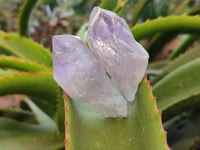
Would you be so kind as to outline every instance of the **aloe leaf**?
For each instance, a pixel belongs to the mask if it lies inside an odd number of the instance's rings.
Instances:
[[[23,100],[25,101],[31,110],[33,112],[22,111],[20,110],[17,114],[17,118],[21,117],[30,113],[34,113],[35,118],[38,122],[33,124],[22,122],[21,121],[21,120],[16,121],[16,112],[11,112],[6,111],[6,115],[4,115],[4,117],[0,117],[0,132],[1,138],[0,143],[0,147],[6,150],[24,150],[28,149],[41,150],[53,150],[63,148],[64,145],[63,138],[60,134],[57,133],[56,129],[56,124],[43,112],[37,107],[34,103],[27,99]],[[10,119],[5,117],[14,117],[15,120]],[[10,141],[13,144],[9,144]],[[31,116],[26,116],[29,117],[33,117]]]
[[[30,99],[42,110],[49,116],[54,119],[56,112],[56,105],[52,103],[49,102],[49,99],[39,98],[35,96],[29,96]],[[56,100],[57,99],[53,100],[56,101]]]
[[[57,100],[56,111],[55,120],[57,124],[58,130],[60,133],[61,134],[64,136],[65,134],[65,126],[64,122],[65,120],[65,116],[64,103],[63,96],[61,88],[59,90],[58,88],[57,94],[57,98],[56,102]]]
[[[19,71],[12,69],[1,69],[0,67],[0,78],[2,78],[8,76],[16,74],[14,73],[19,73]]]
[[[190,96],[199,92],[200,92],[200,75],[199,77],[200,71],[200,59],[198,58],[180,67],[166,76],[166,77],[161,80],[153,86],[153,92],[154,94],[157,98],[157,105],[160,110],[165,111],[166,109],[174,104],[176,104],[182,100]]]
[[[36,101],[40,101],[38,103],[41,104],[42,102],[43,106],[44,107],[40,107],[40,105],[37,105],[41,108],[43,108],[42,110],[52,117],[55,113],[56,102],[57,96],[57,89],[59,88],[55,81],[54,82],[52,72],[45,72],[27,73],[23,72],[23,73],[16,74],[2,78],[0,78],[0,95],[15,94],[23,94],[37,98]],[[51,113],[47,111],[46,110],[48,106],[52,106],[51,110]]]
[[[158,33],[154,36],[153,37],[149,45],[148,46],[147,50],[149,54],[150,58],[148,59],[152,62],[154,60],[158,53],[163,47],[164,45],[172,39],[176,37],[177,33],[178,32],[174,32],[172,31],[170,32],[162,32]]]
[[[129,25],[133,26],[137,23],[137,19],[138,19],[140,14],[143,9],[148,3],[149,2],[152,0],[141,0],[137,2],[134,7],[132,14],[131,24]]]
[[[149,64],[147,68],[147,71],[146,71],[148,75],[156,75],[160,73],[161,73],[162,69],[170,63],[167,61],[160,61],[158,62],[154,62]]]
[[[36,61],[37,63],[42,65],[43,64],[48,67],[52,67],[52,55],[50,51],[37,43],[25,38],[26,37],[20,37],[14,34],[10,34],[0,31],[0,52],[4,54],[12,55],[26,59],[28,59],[32,61]]]
[[[185,98],[180,100],[180,101],[177,102],[172,105],[168,106],[164,111],[163,109],[162,115],[163,113],[162,118],[163,122],[172,118],[175,116],[176,116],[184,112],[191,110],[196,107],[200,107],[200,91],[199,93],[191,95],[191,96]]]
[[[199,108],[197,108],[193,110],[187,113],[186,113],[177,119],[175,120],[177,121],[172,122],[169,128],[168,129],[168,141],[171,146],[172,149],[177,150],[196,150],[198,149],[198,145],[200,138],[200,113]]]
[[[192,34],[193,35],[188,35],[188,37],[174,50],[172,52],[168,57],[167,59],[169,60],[173,60],[174,59],[178,56],[180,55],[178,54],[185,52],[185,50],[197,40],[200,36],[195,34],[194,35]]]
[[[3,108],[5,109],[0,109],[0,117],[3,117],[10,118],[17,121],[35,124],[38,123],[36,119],[34,114],[32,112],[21,110],[9,109]]]
[[[32,96],[37,96],[35,97],[49,99],[48,103],[55,104],[57,102],[52,99],[56,99],[58,85],[56,83],[53,79],[52,72],[39,72],[33,73],[29,72],[29,73],[24,72],[22,73],[16,74],[12,76],[8,76],[0,79],[0,95],[14,94],[18,93],[19,94],[24,94]]]
[[[0,67],[3,68],[11,68],[16,69],[22,71],[29,71],[33,72],[40,71],[46,71],[49,69],[44,66],[45,65],[40,65],[35,62],[31,62],[31,61],[16,57],[10,56],[0,55]]]
[[[181,55],[172,61],[170,62],[169,60],[169,64],[165,67],[162,69],[161,73],[156,76],[151,82],[152,86],[153,85],[163,78],[165,76],[176,69],[189,62],[195,59],[200,57],[200,46],[197,46],[191,49],[187,52]]]
[[[181,2],[179,6],[176,8],[172,14],[173,15],[177,15],[187,4],[191,2],[191,0],[186,0],[182,2]]]
[[[24,4],[21,9],[19,17],[19,32],[20,36],[30,37],[30,34],[29,31],[30,33],[29,29],[30,31],[29,26],[29,21],[31,13],[34,7],[38,1],[39,0],[26,0]]]
[[[118,0],[116,7],[113,9],[113,13],[114,12],[117,14],[119,14],[122,9],[123,8],[124,8],[128,1],[129,0]]]
[[[26,99],[27,100],[25,100],[28,105],[32,111],[35,115],[37,120],[40,125],[45,127],[51,130],[56,130],[57,127],[56,126],[55,122],[41,110],[31,101]]]
[[[178,32],[174,32],[173,31],[169,32],[165,32],[157,33],[153,38],[153,39],[149,45],[148,50],[148,51],[150,55],[150,61],[151,61],[156,57],[157,53],[161,50],[164,45],[165,44],[173,38],[177,36]],[[182,7],[182,6],[186,5],[184,4],[188,2],[184,1],[183,1],[179,8],[177,10],[178,13]],[[192,13],[188,12],[187,15],[194,15],[198,14],[198,8],[197,11],[191,12]],[[167,10],[166,8],[165,6],[165,10]],[[189,42],[188,40],[188,44],[189,46]],[[195,40],[194,37],[193,40]],[[167,1],[162,1],[165,2]],[[191,38],[190,40],[192,40]]]
[[[84,23],[76,34],[76,36],[79,36],[84,43],[87,43],[87,35],[88,23],[85,23],[85,25]]]
[[[190,33],[194,32],[195,33],[200,31],[200,17],[198,16],[193,16],[181,15],[183,16],[178,16],[160,17],[156,19],[150,21],[146,21],[145,23],[138,25],[134,26],[131,30],[136,40],[140,40],[146,37],[152,36],[153,35],[159,32],[167,32],[174,31],[186,33]]]
[[[117,6],[118,0],[102,0],[100,4],[99,3],[99,7],[109,10],[111,10],[111,11],[115,9]]]
[[[200,6],[196,6],[198,7],[191,8],[193,9],[189,11],[188,14],[191,15],[195,15],[200,13]]]
[[[38,125],[33,125],[20,122],[6,118],[0,118],[0,133],[1,137],[0,144],[1,149],[6,150],[28,150],[26,149],[35,150],[53,150],[61,148],[64,146],[63,141],[63,139],[58,135],[57,135],[55,131],[49,131],[49,129],[45,127]]]
[[[79,149],[84,150],[92,149],[99,150],[105,149],[114,150],[153,150],[165,150],[169,149],[166,142],[166,135],[162,128],[161,117],[156,107],[155,99],[152,94],[150,86],[148,84],[146,77],[145,77],[140,84],[138,91],[136,101],[128,103],[129,110],[127,118],[106,118],[99,113],[95,112],[92,107],[84,103],[79,102],[75,100],[69,99],[65,94],[66,116],[66,141],[66,149],[75,150]]]

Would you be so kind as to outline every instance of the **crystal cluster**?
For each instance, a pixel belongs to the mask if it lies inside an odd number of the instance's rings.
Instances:
[[[90,17],[87,40],[88,38],[88,43],[91,49],[97,57],[102,66],[103,66],[119,86],[128,100],[130,101],[134,100],[134,96],[137,90],[138,85],[141,81],[144,75],[148,62],[148,58],[149,56],[145,49],[138,43],[137,43],[132,34],[128,26],[125,21],[114,13],[106,10],[101,9],[97,7],[93,9]]]
[[[90,18],[88,32],[88,41],[91,51],[89,49],[78,37],[70,35],[59,35],[53,36],[53,70],[54,78],[56,81],[71,98],[90,104],[99,112],[108,117],[127,117],[127,102],[119,92],[110,79],[106,74],[106,70],[122,90],[125,96],[129,101],[133,100],[139,84],[143,77],[148,63],[148,54],[140,44],[136,42],[125,21],[114,13],[97,7],[95,7],[92,12]]]

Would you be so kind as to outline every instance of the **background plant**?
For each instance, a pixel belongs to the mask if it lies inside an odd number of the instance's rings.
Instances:
[[[147,70],[148,78],[152,87],[153,94],[156,98],[157,107],[162,113],[162,122],[167,133],[167,141],[170,147],[175,150],[193,150],[198,149],[200,132],[199,112],[200,90],[200,47],[199,43],[200,21],[199,13],[200,11],[199,2],[194,0],[175,0],[161,1],[147,0],[135,1],[119,0],[117,1],[106,0],[92,2],[104,8],[114,11],[124,18],[129,22],[130,28],[136,40],[141,42],[146,48],[150,56],[150,62]],[[19,20],[19,35],[7,33],[0,31],[0,95],[15,94],[24,94],[29,96],[20,102],[21,110],[9,109],[0,109],[0,148],[21,150],[31,148],[35,150],[40,149],[64,149],[65,124],[64,123],[64,102],[62,96],[62,91],[58,85],[54,82],[52,75],[52,55],[50,50],[35,42],[26,38],[30,33],[29,20],[32,12],[36,11],[37,8],[33,9],[34,5],[32,4],[31,0],[27,0],[21,10]],[[127,141],[130,136],[137,139],[136,145],[132,145],[129,149],[160,149],[159,145],[166,148],[166,143],[162,143],[166,138],[163,131],[154,130],[148,122],[153,123],[157,126],[161,126],[160,117],[155,105],[150,88],[145,78],[141,84],[138,93],[136,102],[134,104],[133,122],[137,122],[136,126],[141,126],[141,128],[134,127],[130,127],[128,122],[125,130],[132,131],[118,140],[114,132],[104,136],[109,139],[115,137],[117,141]],[[87,145],[97,149],[99,143],[101,150],[101,137],[97,137],[100,141],[94,145],[92,139],[96,133],[88,132],[93,130],[100,124],[103,129],[106,124],[110,128],[115,128],[113,125],[115,120],[104,123],[98,122],[102,118],[94,113],[90,115],[84,110],[92,108],[88,106],[66,98],[67,107],[70,108],[67,113],[68,127],[74,136],[68,141],[77,146],[69,148],[74,149],[84,145],[83,149],[88,149]],[[73,9],[75,16],[81,14],[88,15],[88,6],[91,1],[80,1],[75,4],[68,5],[68,8]],[[163,47],[167,45],[172,39],[179,39],[179,44],[175,46],[170,54],[165,54]],[[83,143],[76,143],[80,137],[76,127],[77,122],[80,121],[80,117],[85,119],[81,120],[82,125],[81,135],[85,136],[87,144]],[[55,4],[50,1],[38,1],[35,6],[48,4],[52,10],[63,2],[57,0]],[[84,24],[77,33],[86,42],[87,24]],[[126,121],[117,122],[116,130],[121,131]],[[157,136],[162,135],[161,139],[155,140],[147,135],[153,135]],[[73,115],[80,111],[85,112],[80,116]],[[148,114],[155,111],[155,116],[151,118]],[[160,55],[163,56],[162,61],[156,61]],[[140,141],[150,141],[151,146],[146,142],[146,145]],[[97,119],[97,122],[91,122],[90,118]],[[148,99],[150,103],[145,103],[143,99]],[[131,133],[137,133],[138,137],[134,137]],[[88,131],[85,129],[89,125]],[[2,18],[1,22],[5,21]],[[148,18],[152,20],[145,20]],[[113,143],[108,144],[113,145]]]

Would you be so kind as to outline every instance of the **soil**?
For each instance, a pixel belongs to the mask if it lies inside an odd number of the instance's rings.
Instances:
[[[0,109],[5,108],[20,109],[20,106],[19,105],[21,100],[25,98],[27,96],[23,95],[9,95],[5,96],[1,96],[0,99]]]
[[[31,34],[31,38],[35,41],[39,42],[40,43],[46,47],[49,48],[51,48],[52,38],[53,35],[64,34],[68,34],[75,35],[83,23],[83,21],[88,17],[84,18],[79,16],[74,17],[66,16],[66,17],[58,19],[58,21],[52,20],[50,20],[46,22],[42,22],[35,30],[36,31]]]

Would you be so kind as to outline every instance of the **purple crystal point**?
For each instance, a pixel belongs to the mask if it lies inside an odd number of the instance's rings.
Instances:
[[[53,70],[54,78],[56,81],[70,97],[76,100],[88,103],[92,105],[95,109],[103,114],[103,115],[113,117],[127,117],[127,104],[123,97],[121,96],[119,92],[114,86],[97,60],[84,43],[78,37],[69,35],[58,35],[53,37]]]
[[[92,12],[90,16],[89,26],[87,40],[88,38],[88,43],[91,49],[97,57],[102,65],[115,81],[119,86],[128,100],[130,101],[134,100],[134,96],[137,90],[138,86],[142,79],[144,75],[148,62],[149,55],[146,51],[134,38],[128,26],[125,21],[114,13],[107,10],[102,9],[98,7],[95,7]]]

